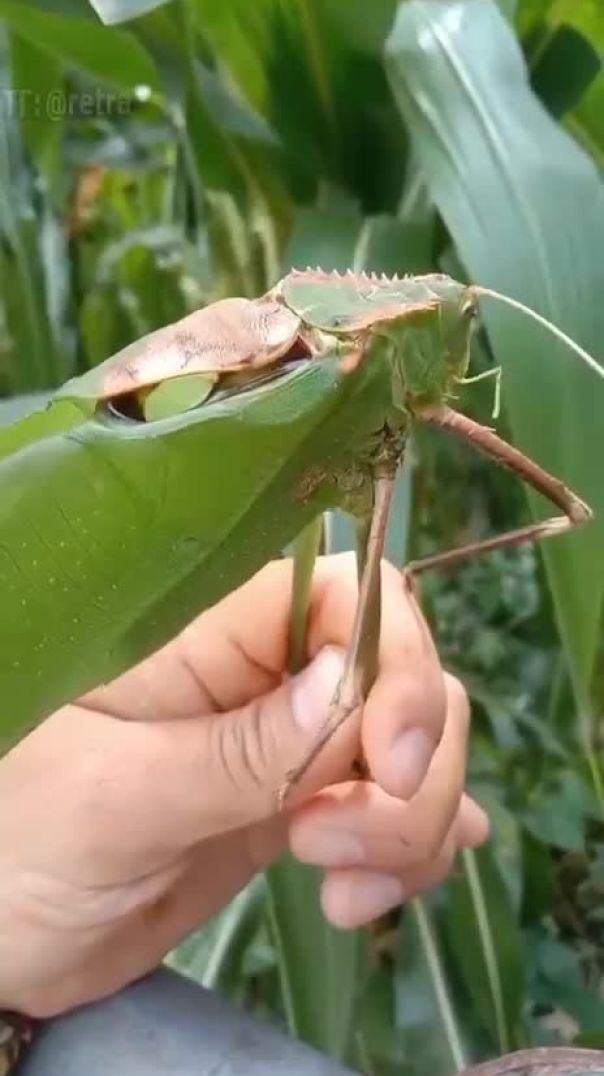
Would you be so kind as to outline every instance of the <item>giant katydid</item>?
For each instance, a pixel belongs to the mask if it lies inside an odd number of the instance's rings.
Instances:
[[[413,419],[450,429],[517,473],[556,504],[564,515],[409,566],[416,573],[433,564],[453,563],[483,550],[560,533],[590,519],[590,509],[570,490],[488,429],[452,410],[447,403],[466,376],[479,296],[493,294],[440,275],[396,278],[294,270],[259,300],[226,299],[142,339],[59,390],[48,408],[0,432],[0,589],[3,611],[0,633],[1,737],[6,745],[61,703],[113,677],[169,639],[194,615],[248,578],[326,509],[339,507],[368,520],[356,620],[344,677],[321,738],[290,778],[299,776],[338,724],[359,704],[371,673],[371,654],[362,649],[368,621],[377,616],[376,585],[392,485]],[[564,337],[601,376],[598,364]]]

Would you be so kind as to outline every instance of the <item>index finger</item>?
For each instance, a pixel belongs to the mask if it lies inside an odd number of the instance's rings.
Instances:
[[[423,780],[440,739],[445,725],[447,702],[443,672],[430,631],[416,601],[399,572],[390,563],[382,561],[381,621],[378,676],[364,706],[361,730],[363,751],[372,776],[389,795],[406,798],[414,794]],[[350,636],[356,603],[356,570],[352,559],[343,559],[331,566],[329,575],[323,582],[319,574],[314,598],[316,615],[311,617],[308,644],[311,657],[328,641],[340,642]],[[335,624],[340,626],[342,634],[336,639],[329,638]]]
[[[280,684],[287,667],[293,572],[290,558],[270,563],[236,591],[200,615],[189,627],[162,649],[113,682],[86,695],[86,704],[122,718],[136,720],[161,720],[203,716],[240,707]],[[307,655],[310,660],[325,646],[346,647],[351,634],[358,594],[356,565],[353,554],[340,554],[318,558],[313,578],[307,638]],[[395,568],[383,565],[384,619],[380,642],[380,665],[384,668],[408,663],[423,666],[422,656],[432,643],[421,616],[408,600]]]

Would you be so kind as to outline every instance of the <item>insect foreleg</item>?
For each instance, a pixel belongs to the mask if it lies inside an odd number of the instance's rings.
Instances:
[[[592,517],[592,510],[563,483],[488,428],[446,406],[420,408],[415,414],[418,420],[447,430],[476,447],[495,462],[518,475],[529,485],[561,509],[564,514],[518,528],[500,535],[414,561],[407,565],[404,574],[410,579],[431,568],[451,567],[481,554],[529,541],[536,541],[569,531],[589,521]]]
[[[290,792],[299,782],[327,743],[345,721],[362,706],[377,664],[377,648],[379,636],[381,582],[381,564],[394,485],[394,474],[389,474],[375,478],[372,512],[360,580],[359,593],[350,642],[347,650],[343,673],[324,723],[301,763],[289,772],[279,794],[279,803],[283,806]]]

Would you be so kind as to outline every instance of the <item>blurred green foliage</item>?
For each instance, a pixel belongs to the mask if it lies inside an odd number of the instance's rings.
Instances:
[[[604,335],[604,193],[600,168],[604,157],[604,20],[599,0],[372,0],[95,0],[0,0],[0,395],[12,395],[52,386],[100,361],[134,338],[224,294],[257,295],[293,264],[403,272],[448,271],[512,294],[538,309],[600,357]],[[317,874],[285,860],[170,958],[194,977],[280,1020],[307,1039],[369,1073],[443,1076],[483,1057],[524,1045],[569,1041],[604,1045],[604,835],[601,782],[604,657],[601,628],[604,587],[604,428],[599,384],[541,330],[489,305],[473,359],[476,371],[498,362],[504,369],[504,432],[590,500],[599,518],[585,533],[556,541],[541,552],[527,547],[476,561],[451,577],[426,579],[424,598],[445,663],[464,679],[475,703],[470,785],[492,815],[493,838],[488,848],[465,856],[454,879],[425,901],[413,901],[381,936],[337,934],[317,913]],[[422,431],[413,442],[398,497],[389,555],[434,551],[525,520],[527,509],[522,489],[463,447]],[[491,402],[488,385],[469,390],[460,403],[488,423]],[[336,544],[348,542],[346,526],[336,520]]]

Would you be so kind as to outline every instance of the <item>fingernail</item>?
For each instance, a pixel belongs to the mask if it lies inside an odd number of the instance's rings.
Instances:
[[[308,666],[293,678],[291,685],[291,702],[293,717],[299,728],[305,732],[310,732],[322,727],[335,691],[343,672],[345,655],[343,650],[334,646],[327,646],[322,649]]]
[[[359,920],[368,920],[378,917],[393,908],[403,903],[405,896],[404,888],[401,881],[393,875],[372,872],[356,879],[351,894],[351,900],[354,904],[356,916]]]
[[[316,828],[307,833],[302,832],[298,836],[293,849],[297,858],[306,863],[324,867],[341,867],[359,865],[364,863],[366,859],[364,847],[359,837],[350,831],[331,828]]]
[[[404,731],[395,741],[391,750],[392,769],[396,775],[399,795],[403,797],[409,797],[417,791],[427,772],[435,749],[435,744],[433,740],[425,730],[417,727]]]

